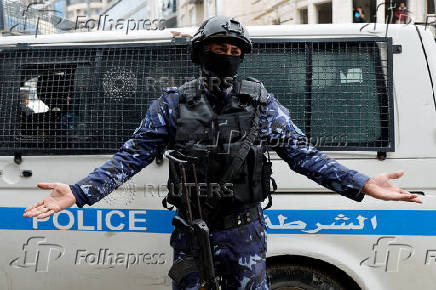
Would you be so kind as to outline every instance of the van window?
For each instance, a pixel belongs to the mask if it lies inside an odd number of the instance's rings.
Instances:
[[[198,75],[198,68],[191,63],[187,44],[161,43],[157,44],[133,44],[53,47],[30,47],[4,48],[0,53],[0,137],[0,155],[10,155],[15,153],[30,154],[112,154],[129,138],[144,116],[151,101],[158,98],[165,86],[178,86]],[[242,78],[249,76],[259,79],[289,110],[293,120],[320,150],[358,150],[391,151],[393,147],[391,77],[389,43],[385,38],[372,40],[327,40],[323,41],[255,40],[253,53],[245,56],[240,72]]]
[[[290,110],[291,118],[298,127],[303,130],[312,143],[323,150],[375,150],[386,151],[393,150],[392,129],[392,98],[390,88],[391,77],[389,69],[390,60],[386,57],[389,44],[368,41],[346,42],[291,42],[273,45],[268,43],[263,44],[255,53],[246,56],[244,63],[244,74],[255,76],[260,79],[273,94]]]

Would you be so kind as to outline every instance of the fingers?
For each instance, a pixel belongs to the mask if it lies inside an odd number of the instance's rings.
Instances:
[[[36,207],[30,210],[25,212],[24,217],[34,217],[44,212],[41,210],[44,208],[42,204],[41,206]]]
[[[24,213],[23,216],[28,218],[37,217],[38,219],[43,218],[44,218],[53,214],[56,212],[55,210],[51,209],[44,204],[41,205],[30,210]]]
[[[35,208],[31,210],[24,213],[23,216],[23,217],[27,218],[31,218],[36,216],[40,214],[41,212],[37,209],[39,208]]]
[[[27,208],[26,207],[24,217],[31,217],[35,216],[34,213],[34,212],[38,212],[43,205],[44,205],[44,201],[40,201]],[[56,184],[52,183],[38,183],[37,186],[38,188],[47,190],[51,190],[55,188]]]
[[[421,203],[422,205],[423,201],[419,198],[415,198],[415,199],[409,201],[412,202]]]
[[[403,189],[394,187],[384,191],[380,191],[373,195],[373,197],[384,200],[389,201],[403,201],[410,202],[423,203],[422,201],[417,194],[413,194]]]
[[[422,203],[422,201],[418,196],[417,194],[412,194],[404,190],[401,190],[401,195],[398,200],[402,201],[413,202]]]
[[[47,212],[39,214],[37,217],[38,219],[42,219],[54,214],[55,213],[54,210],[48,210],[47,208]]]
[[[38,188],[47,190],[51,190],[54,189],[56,184],[52,183],[39,183],[37,184]]]
[[[414,195],[416,196],[407,197],[404,199],[402,199],[402,201],[413,202],[419,203],[423,203],[421,199],[418,196]]]
[[[404,172],[403,171],[399,171],[397,172],[387,173],[388,178],[393,179],[397,179],[404,175]]]
[[[25,212],[31,211],[33,209],[37,207],[42,206],[44,202],[42,201],[40,201],[36,203],[29,207],[25,209]]]
[[[403,189],[399,189],[399,191],[401,194],[410,195],[412,194],[408,191]],[[415,193],[414,195],[416,195]]]
[[[407,196],[409,198],[405,201],[417,202],[418,203],[422,203],[422,201],[419,197],[419,195],[410,193],[409,191],[402,189],[400,189],[400,193]]]

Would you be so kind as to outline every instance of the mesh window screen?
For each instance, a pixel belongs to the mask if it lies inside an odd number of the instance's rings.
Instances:
[[[254,53],[246,56],[243,65],[243,76],[255,76],[264,83],[268,90],[278,98],[281,104],[289,109],[293,121],[309,138],[311,143],[324,150],[360,150],[393,151],[394,147],[393,141],[392,72],[392,56],[390,40],[362,39],[343,41],[290,41],[281,43],[269,41],[257,44]]]
[[[150,102],[162,93],[162,88],[168,86],[178,86],[198,75],[198,69],[191,64],[188,45],[159,44],[51,47],[32,47],[6,48],[0,51],[0,141],[0,151],[1,155],[24,154],[68,154],[113,153],[129,138],[144,116]],[[242,77],[251,76],[263,81],[269,92],[273,93],[290,111],[293,120],[320,150],[360,150],[393,151],[391,68],[391,44],[387,39],[361,40],[292,41],[284,40],[255,41],[253,54],[246,56],[240,71]]]

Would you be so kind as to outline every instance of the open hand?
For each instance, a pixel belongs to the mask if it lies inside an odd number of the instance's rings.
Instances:
[[[41,189],[50,190],[54,190],[44,199],[34,204],[26,209],[23,216],[28,218],[32,217],[36,217],[39,219],[45,218],[66,208],[68,208],[75,204],[76,200],[69,186],[69,185],[58,183],[39,183],[37,186]]]
[[[370,178],[365,184],[362,190],[365,194],[372,196],[375,198],[383,200],[387,200],[404,201],[422,203],[417,194],[412,194],[407,191],[397,187],[393,185],[390,181],[390,179],[397,179],[401,177],[405,172],[395,172],[393,173],[383,173]]]

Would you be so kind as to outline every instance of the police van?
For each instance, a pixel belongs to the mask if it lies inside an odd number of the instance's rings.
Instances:
[[[384,172],[404,170],[406,175],[394,183],[407,190],[421,195],[423,203],[385,202],[367,196],[360,204],[328,190],[293,171],[273,153],[274,177],[279,187],[273,198],[273,207],[265,211],[268,234],[268,271],[272,289],[434,289],[436,284],[436,179],[433,172],[436,167],[436,46],[434,38],[425,28],[412,25],[351,24],[347,25],[317,25],[248,27],[254,46],[252,54],[245,56],[239,75],[259,79],[289,111],[294,122],[315,146],[348,167],[371,176]],[[73,184],[107,160],[129,138],[144,116],[150,102],[159,97],[164,87],[180,85],[198,75],[198,69],[190,61],[188,35],[193,35],[197,28],[180,28],[176,38],[169,28],[161,31],[103,32],[83,32],[54,35],[0,37],[0,289],[168,289],[172,286],[168,271],[172,263],[172,250],[169,245],[173,212],[162,207],[162,199],[166,194],[168,163],[160,154],[154,162],[110,195],[91,207],[67,209],[43,220],[22,218],[25,207],[43,198],[48,192],[35,188],[38,182],[57,182]]]

